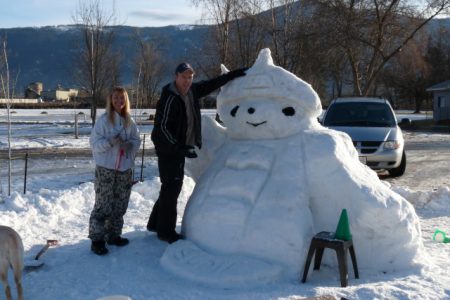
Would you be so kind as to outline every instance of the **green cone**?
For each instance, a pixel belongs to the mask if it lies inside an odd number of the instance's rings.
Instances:
[[[351,235],[348,217],[346,209],[343,209],[341,213],[339,221],[336,230],[335,234],[335,238],[338,239],[347,241],[352,239],[352,235]]]

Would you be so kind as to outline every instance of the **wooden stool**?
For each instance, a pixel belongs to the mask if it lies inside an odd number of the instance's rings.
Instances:
[[[314,270],[319,270],[324,250],[324,248],[330,248],[335,250],[337,255],[341,283],[341,287],[346,287],[348,283],[347,253],[347,249],[349,250],[352,261],[355,277],[355,278],[359,278],[359,276],[356,259],[355,253],[352,240],[346,241],[333,238],[336,235],[332,232],[326,232],[324,231],[317,234],[312,238],[306,261],[304,269],[302,281],[303,283],[306,281],[307,275],[314,251],[316,253],[314,263]]]

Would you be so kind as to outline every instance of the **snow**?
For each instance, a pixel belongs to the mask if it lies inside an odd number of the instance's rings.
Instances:
[[[387,273],[405,270],[419,269],[426,264],[427,257],[423,252],[419,219],[410,203],[382,183],[375,172],[359,162],[358,155],[348,135],[322,127],[317,120],[321,112],[321,104],[317,94],[310,85],[282,68],[274,65],[268,49],[262,49],[253,67],[246,71],[246,76],[234,80],[222,88],[217,99],[218,112],[225,127],[210,122],[205,118],[203,134],[204,146],[197,150],[200,158],[189,161],[188,170],[196,181],[196,186],[184,213],[182,229],[187,241],[177,247],[179,252],[169,249],[178,273],[192,273],[191,261],[195,248],[188,241],[199,247],[197,260],[212,260],[211,255],[217,255],[217,261],[222,261],[224,256],[228,257],[230,266],[211,264],[211,270],[204,275],[206,281],[218,267],[233,273],[233,280],[248,281],[253,271],[243,272],[235,267],[235,257],[247,256],[260,259],[268,276],[272,282],[277,279],[273,274],[292,279],[299,278],[299,266],[303,265],[313,233],[335,230],[342,209],[348,211],[354,246],[358,251],[358,267],[366,273]],[[325,260],[332,266],[336,266],[336,258],[326,254]],[[211,164],[205,166],[204,152]],[[384,249],[383,255],[377,255],[377,248]],[[273,270],[267,270],[267,263],[273,264]],[[324,184],[324,179],[329,179],[332,183]],[[222,285],[227,285],[226,279],[221,279]],[[198,161],[203,170],[197,166]]]
[[[194,29],[195,27],[194,25],[180,24],[182,25],[177,25],[177,28],[181,31],[190,31]]]
[[[156,235],[145,230],[147,219],[159,192],[159,181],[156,160],[146,159],[145,181],[134,185],[125,221],[124,235],[132,241],[124,248],[111,247],[111,253],[104,257],[98,257],[89,251],[90,242],[87,238],[88,230],[88,220],[94,201],[93,182],[79,184],[69,171],[67,177],[63,170],[45,176],[45,180],[40,180],[41,173],[30,177],[30,190],[24,195],[16,191],[9,197],[3,196],[5,203],[0,205],[0,224],[10,226],[20,233],[24,242],[27,257],[34,256],[47,239],[57,239],[60,245],[50,249],[43,257],[45,264],[39,271],[24,274],[23,281],[26,299],[94,299],[109,295],[126,295],[135,300],[143,299],[297,299],[321,295],[331,295],[353,299],[446,299],[450,296],[448,272],[449,245],[433,241],[432,236],[436,228],[449,232],[450,224],[450,190],[447,185],[436,190],[414,190],[414,186],[392,186],[394,190],[412,202],[420,218],[423,242],[430,259],[429,265],[422,271],[403,271],[386,274],[368,274],[360,270],[360,279],[355,279],[350,267],[348,288],[341,288],[337,268],[322,266],[320,271],[310,271],[307,281],[303,284],[296,280],[280,280],[276,282],[263,282],[250,286],[237,282],[235,286],[225,288],[214,282],[229,274],[225,271],[221,274],[212,274],[211,282],[202,284],[194,282],[196,274],[190,274],[191,278],[174,274],[162,267],[161,260],[169,245],[156,239]],[[183,212],[188,198],[194,187],[194,182],[186,176],[179,204],[179,217]],[[93,178],[93,165],[80,166],[79,171],[91,174],[89,180]],[[66,187],[61,187],[59,177],[66,177]],[[424,141],[433,139],[435,135],[421,136]],[[5,188],[4,177],[2,172],[2,183]],[[436,176],[448,176],[447,172]],[[11,273],[8,280],[13,283]],[[181,227],[181,217],[177,223]],[[5,298],[0,292],[0,300]],[[16,289],[12,283],[13,294]]]
[[[60,148],[89,148],[89,136],[91,128],[90,109],[11,109],[11,130],[13,138],[10,145],[14,149],[55,147]],[[145,122],[149,116],[155,114],[155,109],[134,109],[131,116],[138,121],[139,129],[141,135],[150,133],[153,125]],[[7,110],[3,108],[0,112],[0,121],[2,125],[0,128],[0,149],[6,149],[8,144]],[[75,136],[75,119],[76,115],[78,120],[78,129],[79,139],[67,138]],[[203,114],[210,116],[215,116],[215,110],[204,110]],[[104,113],[104,109],[98,109],[97,117]],[[147,146],[151,145],[149,137],[146,141]]]
[[[183,213],[190,209],[190,217],[205,221],[203,228],[192,223],[192,234],[206,237],[202,244],[191,238],[169,245],[144,228],[160,187],[156,159],[147,157],[144,163],[144,180],[133,187],[122,233],[132,242],[124,248],[110,247],[110,253],[102,258],[89,251],[88,221],[94,202],[94,164],[91,157],[65,157],[34,159],[30,161],[26,195],[21,193],[22,186],[23,162],[15,159],[11,196],[6,196],[6,163],[1,160],[0,183],[4,203],[0,203],[0,224],[14,228],[22,237],[27,259],[31,259],[48,239],[57,239],[60,245],[50,248],[43,257],[45,264],[41,269],[23,275],[25,299],[95,299],[111,295],[125,295],[134,300],[143,299],[296,299],[324,295],[354,299],[450,299],[449,245],[431,240],[436,228],[450,233],[450,199],[448,157],[439,153],[448,150],[450,135],[411,133],[405,134],[406,144],[411,146],[409,161],[418,164],[424,159],[435,160],[443,167],[421,172],[412,169],[399,179],[379,180],[375,173],[361,166],[355,169],[345,164],[357,160],[340,133],[329,133],[310,123],[302,123],[308,133],[304,140],[288,140],[292,147],[282,147],[274,140],[268,140],[262,145],[255,140],[249,141],[241,132],[238,140],[223,142],[227,132],[209,119],[209,126],[204,132],[207,141],[204,147],[210,149],[192,178],[186,175],[178,206],[178,231],[187,221],[182,219]],[[353,237],[374,234],[384,244],[369,247],[360,241],[355,247],[361,277],[357,280],[349,266],[349,287],[341,288],[334,255],[329,255],[319,271],[310,270],[305,284],[300,283],[298,276],[303,270],[304,250],[300,256],[293,252],[275,253],[262,242],[269,237],[269,242],[287,240],[302,248],[308,247],[309,241],[297,240],[289,227],[284,235],[272,230],[275,225],[299,224],[291,219],[308,207],[313,211],[310,217],[316,222],[312,226],[307,217],[298,223],[313,230],[320,224],[329,224],[329,231],[335,230],[340,212],[335,201],[331,203],[307,203],[281,211],[267,202],[249,225],[253,226],[250,244],[242,248],[236,243],[228,226],[239,226],[242,210],[258,201],[264,186],[267,193],[288,201],[291,195],[306,195],[314,190],[318,194],[336,192],[348,208]],[[86,148],[90,124],[86,126],[79,140],[73,138],[73,123],[67,115],[75,116],[75,111],[49,111],[46,118],[30,110],[17,110],[13,148],[36,147]],[[219,204],[203,210],[209,215],[198,215],[195,202],[206,191],[219,200]],[[281,159],[285,174],[272,178],[280,173],[270,171],[281,152],[281,157],[294,158],[293,167]],[[332,157],[326,153],[323,135],[345,143],[338,143]],[[274,254],[286,262],[300,259],[300,263],[289,265],[297,274],[286,272],[286,265],[272,260]],[[313,168],[290,149],[295,148],[316,160]],[[443,147],[427,153],[416,151],[431,141]],[[384,257],[394,257],[400,267],[388,268]],[[5,126],[1,126],[0,149],[6,148]],[[381,196],[387,200],[388,210],[373,204]],[[290,169],[302,164],[308,175],[299,175]],[[353,204],[357,197],[367,198],[368,206]],[[217,175],[208,181],[199,176],[204,172]],[[229,198],[246,198],[245,205]],[[217,241],[213,235],[215,229],[222,230]],[[144,124],[140,133],[148,133],[151,129]],[[295,180],[311,185],[307,189],[302,185],[294,184]],[[427,177],[417,185],[418,177],[424,173]],[[188,204],[188,199],[193,192],[196,200]],[[300,148],[299,141],[306,141],[308,147]],[[331,173],[321,174],[318,170],[329,169]],[[15,295],[15,289],[10,272],[9,279]],[[234,251],[214,251],[215,247]],[[275,127],[269,134],[280,134]],[[299,230],[301,234],[307,236],[307,230]],[[320,210],[326,211],[320,216],[316,212]],[[339,164],[333,157],[340,157]],[[261,256],[254,255],[261,250]]]

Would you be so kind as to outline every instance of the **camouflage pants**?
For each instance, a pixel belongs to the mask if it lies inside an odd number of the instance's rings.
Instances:
[[[123,172],[107,169],[96,165],[95,174],[95,203],[89,221],[89,238],[93,241],[111,240],[121,235],[124,221],[123,218],[126,212],[131,192],[132,182],[132,169]]]

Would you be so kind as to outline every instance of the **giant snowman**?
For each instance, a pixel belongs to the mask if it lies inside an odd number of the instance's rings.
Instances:
[[[302,271],[311,238],[318,231],[335,231],[342,209],[347,209],[358,263],[361,270],[368,269],[386,272],[420,266],[422,247],[419,221],[411,204],[379,180],[377,174],[359,162],[357,152],[346,134],[321,127],[317,120],[321,112],[321,104],[318,96],[311,86],[286,70],[273,64],[269,49],[263,49],[252,67],[247,71],[245,76],[232,81],[222,88],[217,99],[218,112],[224,127],[207,117],[203,119],[204,144],[198,158],[187,163],[188,171],[197,183],[186,207],[181,228],[185,239],[168,247],[162,259],[163,265],[174,272],[201,281],[225,284],[255,280],[271,281],[282,275],[297,276]],[[329,254],[328,261],[332,263],[337,259]]]

